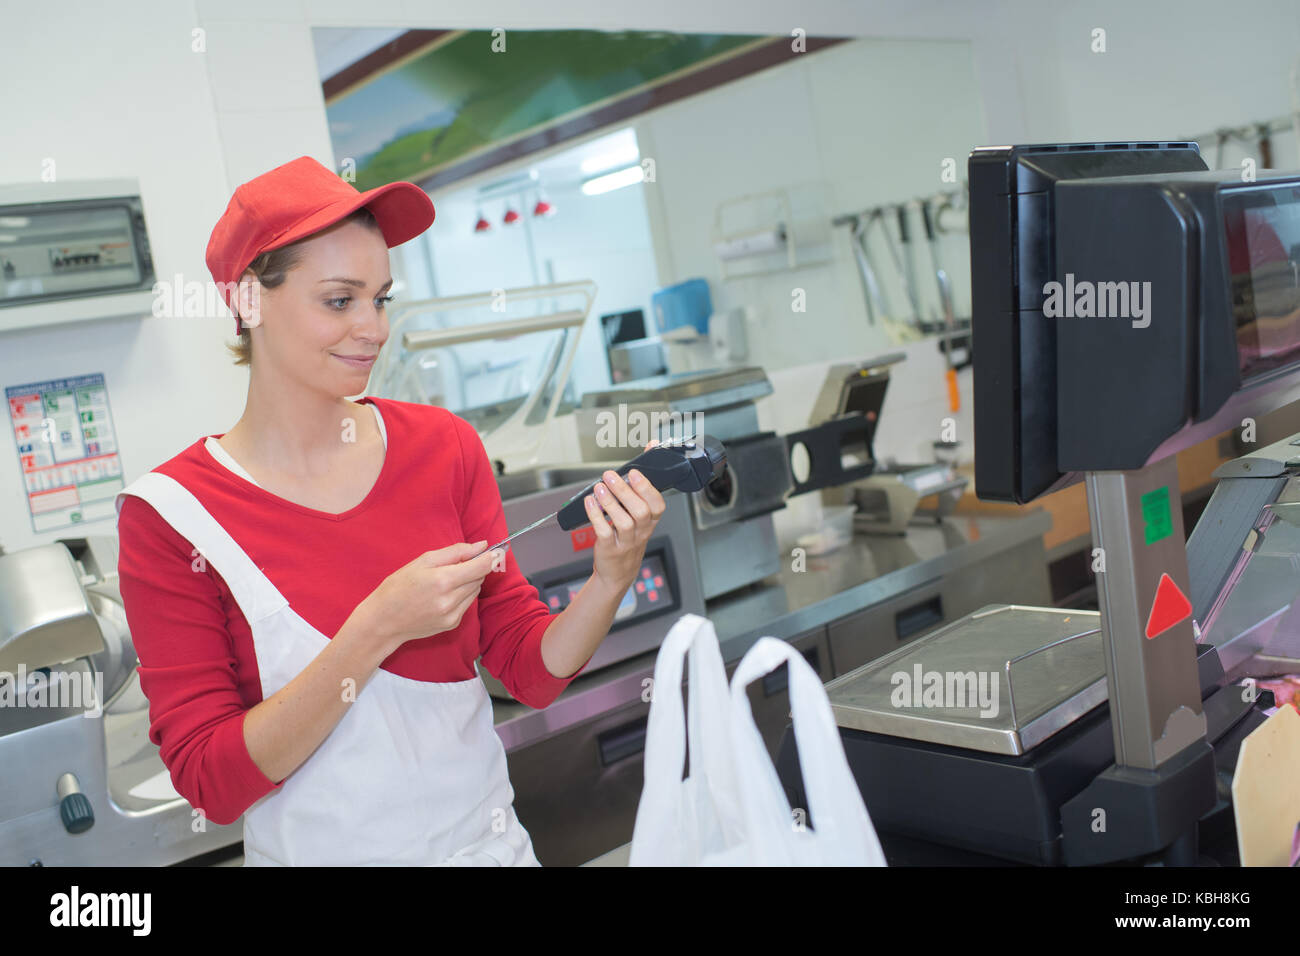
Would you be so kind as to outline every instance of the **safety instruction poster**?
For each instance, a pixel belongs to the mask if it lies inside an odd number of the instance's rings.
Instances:
[[[5,393],[15,437],[33,528],[37,533],[115,516],[114,497],[124,487],[120,458],[103,374],[84,376],[5,388]]]

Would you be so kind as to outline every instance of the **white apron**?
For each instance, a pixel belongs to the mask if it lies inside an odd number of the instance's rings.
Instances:
[[[539,865],[529,836],[515,815],[504,747],[494,729],[491,703],[481,677],[446,683],[412,681],[380,668],[356,695],[347,712],[316,751],[275,790],[252,805],[244,815],[245,865]],[[268,699],[303,671],[327,644],[329,639],[302,619],[241,548],[188,490],[169,476],[150,471],[131,484],[117,498],[118,509],[127,493],[144,499],[215,568],[227,584],[251,628],[264,699]]]

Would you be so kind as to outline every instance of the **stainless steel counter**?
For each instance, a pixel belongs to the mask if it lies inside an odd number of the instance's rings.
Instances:
[[[781,571],[746,589],[708,602],[707,615],[715,624],[725,664],[736,663],[762,635],[786,640],[897,596],[1044,534],[1051,526],[1051,515],[1040,510],[1018,517],[955,515],[937,524],[913,524],[904,536],[855,535],[850,544],[823,556],[807,557],[804,571],[791,570],[790,546],[782,548],[786,558]],[[575,679],[549,707],[539,711],[513,701],[493,701],[495,724],[507,751],[532,744],[610,710],[641,699],[646,682],[652,677],[657,651],[653,651]],[[677,618],[664,617],[665,634]]]

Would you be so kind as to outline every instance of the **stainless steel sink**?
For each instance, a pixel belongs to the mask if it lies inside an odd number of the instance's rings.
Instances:
[[[619,461],[610,463],[588,462],[572,465],[547,466],[496,476],[501,498],[505,500],[567,485],[594,481],[607,469],[620,467],[624,462]]]

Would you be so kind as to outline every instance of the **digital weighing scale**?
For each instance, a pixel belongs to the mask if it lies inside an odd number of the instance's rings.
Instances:
[[[1194,142],[1138,142],[980,148],[970,158],[977,496],[1025,503],[1081,479],[1086,482],[1101,612],[1003,606],[986,607],[826,685],[851,768],[891,862],[1150,863],[1235,863],[1229,783],[1241,740],[1263,720],[1262,705],[1241,675],[1300,670],[1300,623],[1290,627],[1300,585],[1300,536],[1292,506],[1300,503],[1300,436],[1255,452],[1216,471],[1220,482],[1190,541],[1183,534],[1176,452],[1300,398],[1300,174],[1264,174],[1255,182],[1207,169]],[[805,806],[793,737],[787,730],[777,767],[794,806]],[[930,673],[943,683],[929,699],[906,686]],[[996,687],[998,707],[971,706],[969,689],[983,679],[986,706]]]

